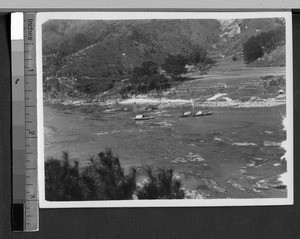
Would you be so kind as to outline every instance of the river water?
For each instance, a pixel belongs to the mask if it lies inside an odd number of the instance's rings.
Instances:
[[[185,188],[191,191],[195,190],[205,198],[246,198],[269,197],[286,197],[286,189],[281,187],[269,187],[277,183],[279,175],[286,172],[286,162],[280,159],[284,154],[284,149],[280,147],[280,143],[285,140],[286,134],[282,125],[282,117],[285,113],[285,106],[262,108],[214,108],[211,116],[185,118],[177,117],[182,113],[182,109],[169,109],[155,110],[150,113],[157,118],[144,121],[136,121],[132,119],[134,115],[130,106],[116,106],[110,107],[96,106],[44,105],[45,147],[45,157],[60,157],[62,151],[68,151],[73,159],[79,160],[81,166],[86,165],[89,157],[96,155],[107,147],[111,147],[119,156],[124,169],[133,166],[140,168],[146,165],[172,167],[183,182]]]

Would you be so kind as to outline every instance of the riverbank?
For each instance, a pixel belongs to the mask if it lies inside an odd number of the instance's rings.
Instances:
[[[191,100],[182,99],[160,98],[151,98],[146,95],[142,95],[140,96],[124,100],[120,99],[112,100],[100,101],[81,100],[69,98],[64,100],[57,100],[45,101],[45,103],[52,104],[58,104],[80,106],[96,105],[103,106],[112,107],[120,105],[132,105],[135,103],[141,106],[148,106],[153,105],[157,107],[162,109],[169,108],[177,108],[189,106],[191,105]],[[194,98],[193,101],[195,107],[214,108],[252,108],[271,107],[278,106],[286,104],[286,100],[285,95],[279,95],[275,97],[265,99],[257,97],[251,97],[248,101],[234,100],[225,96],[228,94],[217,94],[210,97],[205,97],[208,99],[204,100],[201,98]]]

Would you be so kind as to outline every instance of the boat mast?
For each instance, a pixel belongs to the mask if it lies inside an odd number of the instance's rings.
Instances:
[[[190,99],[191,104],[193,109],[193,113],[195,110],[195,108],[193,99]]]

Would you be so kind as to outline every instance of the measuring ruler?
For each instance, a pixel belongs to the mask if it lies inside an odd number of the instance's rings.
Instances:
[[[12,223],[14,231],[38,231],[39,223],[38,214],[39,210],[38,201],[38,187],[37,144],[37,92],[36,53],[36,13],[12,14],[12,27],[11,31],[17,31],[18,26],[23,26],[23,34],[15,39],[12,38],[12,119],[13,133],[12,131],[13,142],[13,156],[12,160],[13,174],[13,194]]]

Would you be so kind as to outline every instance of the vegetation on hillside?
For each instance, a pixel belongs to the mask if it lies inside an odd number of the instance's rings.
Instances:
[[[181,181],[175,177],[173,169],[158,168],[156,173],[149,167],[145,169],[146,174],[145,179],[146,183],[143,184],[137,183],[137,169],[131,167],[126,174],[122,167],[118,156],[114,155],[111,149],[107,148],[105,152],[101,152],[95,157],[90,158],[89,165],[83,168],[79,168],[79,161],[72,162],[68,153],[64,151],[61,159],[50,158],[45,163],[45,186],[46,200],[51,201],[71,201],[94,200],[130,200],[135,198],[142,199],[177,199],[184,198],[185,194],[182,188]]]
[[[188,72],[200,74],[205,74],[216,62],[207,55],[213,56],[220,51],[226,55],[231,54],[233,62],[243,55],[241,48],[244,47],[244,61],[254,64],[259,59],[258,65],[284,65],[285,56],[283,51],[272,55],[274,48],[284,43],[284,20],[277,18],[271,19],[236,19],[221,35],[220,22],[213,20],[174,20],[102,21],[52,20],[43,24],[43,69],[45,97],[50,100],[54,97],[59,100],[71,98],[89,100],[104,100],[110,97],[117,98],[125,98],[136,94],[157,93],[161,95],[162,91],[179,84],[185,79],[184,74]],[[262,55],[269,59],[263,61]]]
[[[110,75],[99,77],[90,77],[86,76],[78,77],[48,77],[44,83],[44,92],[52,92],[51,95],[61,95],[54,92],[61,91],[66,88],[66,89],[73,88],[77,92],[88,95],[89,97],[93,97],[104,92],[109,91],[113,94],[117,94],[121,95],[121,98],[126,98],[132,94],[145,94],[150,91],[154,91],[160,93],[178,82],[184,79],[181,75],[187,73],[186,65],[193,65],[199,70],[204,72],[215,63],[211,58],[207,57],[207,53],[205,49],[201,47],[194,47],[190,53],[186,55],[177,54],[175,55],[168,54],[161,65],[160,64],[150,60],[145,61],[140,65],[135,66],[131,69],[127,69],[123,77],[119,76]],[[68,95],[69,90],[64,90],[63,95]],[[125,78],[125,83],[120,81]],[[62,87],[63,83],[67,87]]]
[[[284,19],[280,18],[258,18],[254,19],[236,19],[234,20],[222,30],[221,37],[217,47],[221,50],[223,55],[227,56],[238,55],[242,52],[243,48],[243,44],[251,37],[256,35],[262,32],[266,32],[275,29],[279,27],[284,27],[285,25]]]
[[[269,53],[277,47],[285,43],[285,28],[283,27],[279,27],[274,30],[266,31],[268,32],[263,32],[258,35],[250,37],[243,45],[244,59],[245,62],[250,63],[256,60],[264,55]]]
[[[187,72],[185,66],[187,63],[187,59],[183,56],[180,54],[176,54],[178,55],[168,55],[164,62],[162,66],[163,68],[171,77],[176,78],[180,77],[181,75],[182,74]]]
[[[207,57],[207,53],[204,48],[199,47],[195,47],[193,51],[186,56],[179,54],[173,55],[169,54],[164,60],[164,61],[160,66],[158,63],[151,61],[147,61],[143,62],[141,66],[137,66],[133,68],[132,72],[129,76],[129,81],[117,90],[121,94],[122,98],[126,98],[130,94],[145,94],[150,91],[154,90],[159,93],[167,89],[172,86],[174,82],[183,80],[182,74],[187,73],[186,64],[194,65],[201,69],[208,66],[209,67],[215,63],[211,58]]]
[[[210,46],[218,40],[217,34],[219,27],[218,21],[214,20],[180,20],[116,21],[66,21],[52,20],[43,24],[43,64],[44,78],[53,76],[64,77],[73,77],[78,78],[87,77],[100,79],[114,77],[124,78],[134,67],[141,66],[141,62],[152,61],[162,65],[167,55],[175,55],[179,54],[186,55],[190,54],[196,47],[202,46],[206,48]],[[201,51],[193,57],[203,56]],[[209,31],[212,27],[215,31]]]
[[[126,94],[131,93],[146,93],[149,91],[153,90],[157,90],[161,91],[166,88],[170,87],[170,80],[160,73],[158,64],[152,61],[147,61],[143,63],[141,67],[138,67],[138,66],[134,68],[131,75],[129,79],[129,83],[127,86],[127,92],[121,92],[123,93],[121,94],[126,93]],[[123,90],[124,91],[124,87]]]

